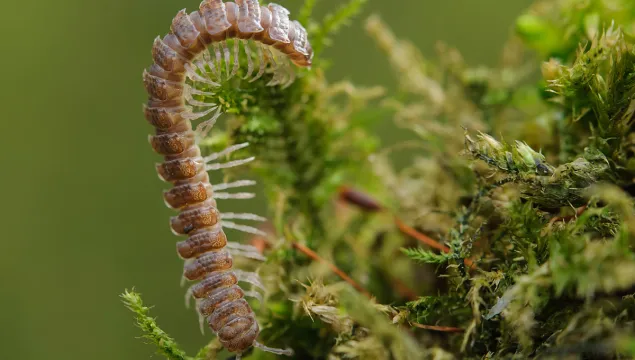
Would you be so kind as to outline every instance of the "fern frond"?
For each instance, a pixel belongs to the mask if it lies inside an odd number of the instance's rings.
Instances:
[[[453,257],[452,255],[447,253],[435,253],[431,251],[420,248],[402,248],[402,252],[409,257],[414,260],[422,263],[437,264],[441,264],[446,262]]]

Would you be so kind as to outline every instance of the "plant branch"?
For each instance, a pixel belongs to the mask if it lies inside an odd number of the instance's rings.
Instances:
[[[171,360],[191,360],[192,358],[187,356],[185,352],[181,350],[176,342],[157,325],[156,320],[149,315],[150,308],[143,305],[143,302],[139,293],[135,292],[134,289],[130,291],[126,290],[121,296],[123,302],[127,308],[136,314],[136,324],[144,333],[143,338],[150,340],[157,348],[159,353]]]
[[[411,323],[412,326],[423,329],[442,332],[464,332],[465,330],[461,328],[444,326],[427,325],[416,323]]]
[[[300,251],[308,256],[312,259],[326,265],[336,274],[341,278],[352,286],[357,290],[371,300],[373,297],[366,289],[356,282],[345,273],[336,266],[318,255],[318,254],[309,248],[302,244],[297,242],[293,242],[293,246]]]

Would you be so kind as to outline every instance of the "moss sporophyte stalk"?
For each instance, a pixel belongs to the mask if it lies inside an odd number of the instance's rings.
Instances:
[[[230,2],[205,0],[198,11],[177,13],[169,35],[154,41],[154,66],[144,75],[151,98],[145,115],[157,130],[151,145],[167,159],[157,170],[176,186],[165,195],[166,203],[181,212],[170,221],[174,232],[190,237],[178,245],[179,255],[186,260],[184,278],[200,281],[189,289],[202,319],[214,332],[196,356],[189,356],[159,326],[135,290],[121,295],[144,335],[168,359],[226,359],[232,352],[248,359],[272,358],[281,354],[300,359],[624,359],[635,357],[635,131],[635,3],[629,0],[537,0],[517,18],[497,67],[472,67],[449,45],[439,43],[434,60],[423,55],[414,45],[394,34],[377,13],[365,20],[366,31],[388,59],[394,73],[400,87],[392,93],[378,87],[362,87],[346,81],[328,83],[324,74],[329,65],[322,52],[328,46],[340,46],[335,34],[366,5],[362,0],[347,1],[320,21],[311,18],[317,0],[306,0],[296,18],[283,8],[250,0]],[[253,193],[233,191],[258,183],[268,205],[267,219],[256,214],[222,212],[224,199],[251,199]],[[370,129],[381,119],[392,119],[395,126],[409,131],[414,139],[387,146]],[[246,243],[236,243],[236,234],[226,237],[222,228],[248,232]],[[223,182],[212,186],[206,171],[223,170]]]

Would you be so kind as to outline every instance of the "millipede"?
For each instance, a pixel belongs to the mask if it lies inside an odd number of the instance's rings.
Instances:
[[[203,157],[198,141],[206,136],[222,113],[222,107],[213,90],[236,76],[241,68],[241,48],[247,63],[243,78],[251,83],[265,76],[272,76],[267,86],[288,87],[296,78],[291,63],[298,67],[310,67],[313,53],[305,28],[298,22],[289,20],[289,11],[282,6],[272,3],[262,7],[257,0],[238,0],[234,3],[220,0],[204,0],[198,9],[188,14],[184,8],[173,19],[169,34],[155,39],[152,48],[153,64],[143,72],[143,81],[150,98],[144,108],[145,117],[157,132],[148,138],[154,151],[164,157],[164,161],[156,166],[159,177],[174,186],[163,194],[167,206],[180,212],[169,221],[173,233],[188,238],[177,243],[177,253],[185,261],[182,279],[196,282],[186,291],[186,301],[194,297],[202,324],[206,321],[226,349],[236,354],[237,359],[252,346],[271,353],[292,356],[293,350],[267,347],[256,340],[261,330],[245,295],[262,300],[259,291],[245,291],[237,283],[245,282],[264,292],[264,288],[257,273],[234,269],[232,255],[264,260],[260,252],[253,246],[228,241],[222,228],[230,228],[258,235],[258,228],[235,222],[239,220],[265,220],[257,215],[246,213],[221,213],[217,207],[216,199],[249,199],[255,195],[247,192],[235,193],[226,190],[253,185],[254,181],[246,180],[211,185],[208,172],[238,166],[253,161],[253,157],[223,162],[217,160],[249,145],[237,144]]]

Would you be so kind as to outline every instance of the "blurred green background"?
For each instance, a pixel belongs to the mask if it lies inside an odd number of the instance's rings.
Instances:
[[[150,50],[154,37],[167,31],[173,15],[181,8],[195,9],[200,1],[130,0],[89,1],[66,0],[58,1],[4,1],[0,8],[4,16],[1,64],[6,71],[0,92],[3,110],[1,147],[3,203],[1,217],[4,228],[0,250],[1,289],[0,304],[0,359],[148,359],[155,350],[140,341],[130,313],[121,305],[117,294],[134,285],[159,318],[160,324],[191,353],[210,337],[199,333],[195,312],[183,307],[184,289],[178,287],[182,265],[173,248],[176,239],[168,229],[168,218],[172,213],[164,205],[160,194],[165,185],[158,180],[152,165],[159,160],[145,140],[151,129],[142,116],[141,105],[146,97],[141,81],[142,69],[151,63]],[[439,39],[460,48],[469,64],[495,65],[501,47],[516,16],[529,4],[529,0],[439,0],[370,0],[362,15],[337,37],[325,55],[335,62],[328,75],[331,80],[349,79],[361,85],[383,85],[394,88],[393,74],[385,58],[363,31],[363,20],[371,13],[378,12],[400,37],[410,38],[426,55],[433,55],[434,43]],[[315,15],[320,18],[341,1],[321,0]],[[296,13],[301,0],[278,0]],[[390,128],[390,118],[380,127]]]

